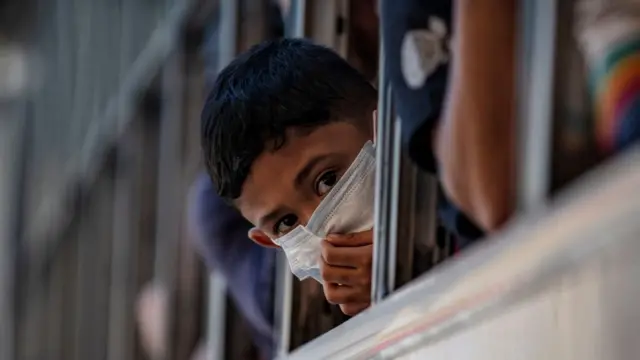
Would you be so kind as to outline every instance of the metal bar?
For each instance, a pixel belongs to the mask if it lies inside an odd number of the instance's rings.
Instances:
[[[138,106],[137,119],[132,127],[130,135],[134,135],[132,142],[136,146],[129,150],[138,152],[133,158],[135,168],[130,169],[136,173],[129,175],[133,177],[133,183],[128,186],[136,186],[131,190],[136,198],[138,217],[129,224],[136,229],[131,229],[132,237],[136,243],[136,257],[131,261],[136,267],[131,269],[136,276],[134,280],[137,303],[150,293],[154,296],[164,295],[165,289],[160,285],[153,284],[154,276],[154,262],[156,249],[157,208],[159,179],[158,178],[159,165],[160,121],[160,101],[157,93],[147,93]],[[144,339],[138,338],[136,342],[137,353],[144,350],[145,345],[140,342]],[[153,347],[145,350],[150,351],[149,357],[153,359],[159,350]],[[160,296],[162,305],[165,298]],[[132,162],[132,157],[127,160]]]
[[[389,198],[388,231],[387,250],[388,254],[386,264],[386,284],[387,291],[391,292],[395,290],[397,286],[396,278],[397,274],[398,247],[400,232],[399,214],[401,210],[401,203],[403,199],[401,192],[407,191],[412,192],[412,187],[401,189],[403,182],[412,181],[403,172],[404,168],[412,165],[402,161],[403,155],[401,143],[401,120],[393,115],[392,104],[388,104],[390,114],[389,117],[392,122],[391,126],[392,132],[386,135],[391,139],[390,146],[391,158],[389,191],[385,191],[385,187],[381,187],[375,192],[389,192]],[[412,217],[416,215],[411,211],[405,215]],[[406,238],[402,241],[411,241]],[[384,171],[385,167],[379,170]]]
[[[132,129],[134,133],[127,134],[122,147],[118,150],[115,173],[113,230],[114,234],[112,245],[111,284],[109,306],[109,332],[106,359],[113,360],[125,360],[134,359],[135,353],[135,320],[135,300],[137,296],[138,280],[138,267],[137,263],[141,232],[139,226],[142,208],[140,202],[142,198],[138,191],[142,186],[144,163],[143,157],[146,153],[144,147],[144,134],[139,133],[145,128],[139,124]]]
[[[307,20],[306,22],[307,10],[307,0],[291,0],[291,12],[293,17],[292,20],[292,29],[289,36],[296,37],[306,37],[306,28]]]
[[[306,23],[298,27],[306,29],[306,36],[312,38],[315,43],[324,45],[330,47],[343,57],[347,58],[348,42],[348,27],[345,23],[349,13],[349,5],[347,0],[304,0],[302,6],[302,11],[306,11]],[[339,27],[339,21],[343,21],[342,26]],[[338,32],[339,28],[342,32]]]
[[[163,99],[161,109],[160,120],[159,151],[157,217],[157,244],[154,268],[154,273],[164,281],[168,282],[166,286],[172,286],[176,262],[175,254],[177,247],[175,242],[179,237],[179,218],[175,204],[181,200],[180,187],[180,177],[179,170],[181,162],[181,150],[182,90],[183,82],[182,73],[183,65],[181,52],[174,52],[163,68],[161,91]]]
[[[118,138],[127,127],[135,109],[135,100],[140,92],[148,87],[174,49],[174,42],[196,1],[192,0],[177,1],[164,21],[155,29],[143,50],[123,77],[124,81],[113,96],[99,118],[92,122],[89,129],[78,158],[71,159],[64,171],[68,178],[64,185],[81,182],[89,184],[94,183],[100,170],[96,167],[100,162],[95,160],[104,154],[102,150],[111,145],[113,140]],[[29,228],[28,238],[33,238],[35,243],[39,244],[34,255],[34,261],[45,263],[49,261],[50,249],[55,247],[57,242],[63,239],[61,235],[76,213],[75,209],[69,207],[68,192],[62,190],[49,192],[34,216],[33,227]]]
[[[114,183],[112,168],[102,173],[96,187],[91,193],[83,205],[85,211],[79,221],[79,229],[76,246],[78,253],[77,261],[76,308],[77,314],[74,337],[75,347],[74,354],[76,359],[87,359],[102,358],[107,351],[109,303],[109,295],[111,255],[113,235],[113,191]]]
[[[628,197],[640,184],[640,147],[637,147],[579,179],[555,198],[552,204],[517,220],[480,247],[472,248],[394,294],[384,302],[292,353],[288,359],[339,359],[391,358],[405,352],[405,348],[428,345],[435,349],[441,343],[444,347],[455,334],[464,334],[463,348],[479,345],[492,338],[501,338],[506,334],[503,328],[498,328],[493,336],[484,335],[474,336],[490,318],[521,308],[517,304],[538,298],[551,286],[578,269],[590,268],[592,273],[609,268],[617,263],[613,258],[604,263],[591,268],[593,258],[627,253],[615,250],[636,244],[640,228],[637,220],[640,213],[640,197]],[[551,329],[555,344],[566,327],[555,324],[542,328],[526,328],[523,345],[537,340]],[[597,312],[576,314],[575,318],[564,318],[563,325],[572,326],[575,331],[588,330],[594,326],[578,326],[581,317],[590,316],[598,322],[604,318]],[[624,328],[608,322],[613,332],[598,332],[611,341],[619,341]],[[602,301],[614,301],[616,296],[604,290],[591,294]],[[635,303],[631,299],[626,304],[627,315],[637,314]],[[637,283],[632,276],[627,276],[622,288]],[[610,277],[601,284],[618,283],[618,277]],[[579,303],[590,297],[577,297],[573,304]],[[635,344],[632,339],[623,345],[633,348]],[[571,344],[563,348],[569,352],[575,347]],[[636,358],[638,355],[629,357],[599,357],[604,358]],[[634,259],[639,255],[634,252],[627,257]],[[471,352],[459,358],[472,358]],[[626,316],[619,314],[617,320],[624,320]],[[557,317],[557,310],[552,310],[553,318]],[[608,350],[615,351],[618,346],[611,346]],[[521,324],[508,329],[521,329]],[[590,342],[582,345],[590,349]],[[559,357],[575,359],[580,357]]]
[[[207,335],[207,359],[214,360],[225,359],[225,338],[227,303],[227,294],[226,281],[221,275],[214,272],[210,277],[209,282],[208,310],[209,316]],[[240,5],[238,0],[222,0],[219,2],[218,39],[217,43],[218,49],[218,58],[217,60],[218,72],[225,68],[235,57],[238,50],[239,25]]]
[[[341,32],[336,32],[335,35],[335,49],[345,58],[347,58],[349,49],[349,23],[351,15],[350,8],[350,0],[335,0],[337,3],[337,15],[338,16],[334,17],[336,21],[334,29],[338,29],[338,25],[337,21],[342,21]]]
[[[239,2],[234,0],[220,0],[218,35],[218,44],[219,58],[217,63],[218,65],[218,72],[222,70],[236,57],[238,46],[238,33],[239,23],[238,18],[240,11]]]
[[[403,154],[401,169],[402,176],[398,201],[399,212],[398,212],[396,233],[397,241],[394,290],[405,285],[424,272],[430,269],[436,262],[426,257],[429,253],[436,254],[437,246],[436,236],[438,223],[436,215],[437,193],[437,187],[435,178],[417,168],[405,154]]]
[[[379,89],[376,149],[377,150],[376,161],[375,223],[374,240],[371,299],[373,304],[378,303],[390,293],[387,268],[389,256],[389,242],[390,194],[388,190],[391,180],[393,148],[393,125],[391,103],[392,94],[390,85],[383,70],[379,73]],[[381,39],[379,68],[384,70],[385,66],[384,51],[384,44]]]
[[[288,354],[291,347],[291,341],[293,301],[293,278],[286,257],[283,252],[278,252],[276,259],[276,272],[275,301],[274,317],[276,324],[275,328],[279,335],[275,358],[284,358]]]
[[[174,357],[176,346],[176,337],[170,335],[175,325],[177,316],[175,311],[177,302],[177,290],[179,258],[179,245],[181,230],[182,208],[176,205],[183,201],[181,168],[182,164],[182,120],[184,101],[183,97],[184,75],[184,55],[181,48],[181,43],[177,41],[172,47],[174,51],[162,68],[161,94],[162,100],[160,118],[157,207],[156,240],[156,249],[154,263],[154,277],[164,286],[168,293],[167,306],[167,326],[163,335],[163,342],[166,347],[166,356],[170,358]]]
[[[14,238],[19,214],[16,213],[18,197],[15,190],[19,160],[20,138],[19,133],[22,126],[20,119],[15,119],[9,111],[7,104],[0,104],[0,175],[0,223],[0,358],[5,359],[14,358],[14,344],[15,340],[14,327],[15,322],[14,295],[14,282],[16,278],[16,261],[15,256],[16,252]]]
[[[554,75],[556,53],[557,1],[522,0],[520,4],[522,20],[519,79],[520,83],[519,110],[519,130],[518,134],[520,147],[519,152],[518,205],[521,210],[527,211],[545,202],[550,190],[551,172],[552,123],[553,111]]]
[[[213,272],[209,279],[209,296],[207,328],[207,359],[212,360],[218,360],[225,359],[225,333],[227,308],[226,299],[226,293],[227,285],[224,277],[220,274]]]
[[[0,359],[12,359],[17,356],[15,351],[17,322],[16,303],[18,252],[20,228],[22,185],[22,176],[25,158],[25,136],[27,129],[25,118],[25,108],[24,97],[27,84],[26,59],[22,50],[0,45],[0,228]]]

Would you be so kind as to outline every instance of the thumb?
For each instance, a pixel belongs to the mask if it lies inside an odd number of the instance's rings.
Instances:
[[[373,243],[373,229],[361,232],[345,234],[329,234],[326,239],[328,242],[337,247],[349,247],[364,246],[369,245]]]

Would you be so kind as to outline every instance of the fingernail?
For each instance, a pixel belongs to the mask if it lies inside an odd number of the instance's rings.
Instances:
[[[329,242],[335,241],[339,241],[339,236],[337,235],[327,235],[325,239]]]

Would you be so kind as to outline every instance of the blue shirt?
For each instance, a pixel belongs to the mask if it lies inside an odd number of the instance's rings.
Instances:
[[[385,71],[391,84],[394,95],[395,110],[402,123],[402,140],[411,158],[421,169],[432,172],[437,172],[437,164],[432,152],[432,132],[440,117],[446,90],[450,56],[448,47],[452,18],[452,0],[383,0],[381,8],[385,63]],[[459,248],[483,236],[483,232],[461,212],[439,191],[438,212],[441,221],[459,240]]]
[[[251,226],[236,209],[224,202],[217,194],[207,174],[201,174],[194,183],[190,192],[188,210],[189,225],[196,248],[204,259],[208,269],[221,273],[226,279],[229,293],[240,312],[250,326],[254,342],[266,359],[271,357],[275,342],[275,334],[273,322],[273,283],[275,267],[275,251],[258,245],[249,239],[247,234]]]

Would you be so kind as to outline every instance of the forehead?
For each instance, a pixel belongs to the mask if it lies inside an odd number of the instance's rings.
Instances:
[[[298,174],[312,159],[325,155],[348,155],[353,160],[364,144],[371,136],[367,132],[347,122],[336,122],[322,126],[311,132],[300,134],[292,134],[288,136],[283,147],[275,151],[265,151],[253,162],[249,176],[244,183],[241,196],[236,200],[236,204],[242,213],[248,220],[257,225],[257,221],[269,211],[277,207],[285,207],[295,211],[297,189],[295,185],[295,179]]]

